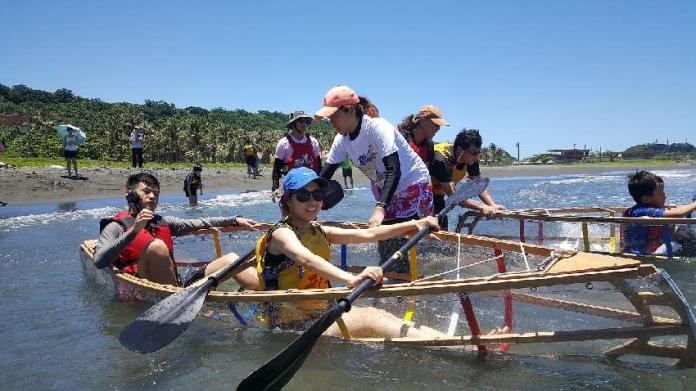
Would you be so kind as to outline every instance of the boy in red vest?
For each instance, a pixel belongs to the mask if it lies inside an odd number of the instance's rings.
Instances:
[[[179,286],[181,283],[174,260],[174,245],[172,237],[186,234],[201,229],[213,227],[238,226],[240,230],[254,230],[255,221],[237,216],[225,218],[219,217],[191,219],[183,219],[172,217],[164,217],[154,213],[158,204],[160,187],[158,180],[152,175],[145,172],[129,176],[126,185],[126,197],[129,207],[129,211],[119,213],[111,218],[103,219],[100,223],[101,232],[95,255],[95,263],[98,268],[114,266],[126,272],[131,273],[154,282]],[[232,275],[240,284],[253,288],[254,284],[259,285],[254,267],[240,269]],[[230,253],[206,265],[204,275],[209,275],[231,263],[238,258],[236,254]]]

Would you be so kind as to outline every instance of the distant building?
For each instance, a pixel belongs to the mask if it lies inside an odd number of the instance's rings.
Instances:
[[[588,156],[590,151],[586,149],[553,149],[547,151],[558,157],[557,158],[557,162],[573,162],[580,161],[584,158]]]

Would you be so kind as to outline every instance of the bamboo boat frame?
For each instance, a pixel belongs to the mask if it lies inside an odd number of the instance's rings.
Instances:
[[[626,208],[618,207],[605,207],[596,206],[592,207],[536,208],[496,212],[492,217],[486,217],[477,211],[468,211],[459,215],[455,232],[461,232],[465,229],[468,234],[473,234],[478,222],[482,219],[507,220],[519,220],[519,236],[506,236],[494,235],[489,237],[527,242],[529,238],[526,234],[526,222],[537,222],[537,227],[536,243],[542,244],[547,240],[582,239],[583,251],[592,253],[616,255],[653,262],[657,262],[675,258],[671,256],[644,254],[630,254],[621,252],[621,231],[626,224],[656,226],[680,224],[696,225],[696,218],[655,218],[625,217],[621,216]],[[582,237],[574,238],[557,237],[544,235],[544,222],[560,222],[581,223]],[[588,224],[609,224],[609,237],[590,237]],[[610,251],[599,251],[591,249],[591,243],[609,243]],[[583,216],[584,213],[606,214],[597,216]],[[620,233],[617,235],[617,225]]]
[[[472,335],[431,339],[409,338],[353,338],[343,335],[353,341],[386,344],[399,344],[423,346],[448,346],[471,345],[485,351],[485,344],[514,344],[623,339],[628,341],[605,351],[606,356],[614,358],[629,354],[673,358],[680,367],[696,367],[696,318],[681,293],[666,272],[650,264],[645,264],[635,259],[573,251],[561,251],[538,245],[449,232],[438,232],[432,235],[442,241],[492,249],[498,254],[522,252],[548,258],[548,263],[544,269],[522,272],[503,272],[489,276],[439,280],[419,281],[378,286],[366,292],[363,297],[407,297],[450,294],[458,295],[466,313],[467,294],[476,292],[487,295],[503,295],[510,308],[510,327],[512,323],[512,302],[516,301],[538,306],[636,323],[630,327],[567,331],[545,331],[483,335],[466,314]],[[615,286],[635,309],[632,311],[540,296],[535,294],[511,293],[511,289],[544,287],[605,281]],[[306,300],[333,300],[346,296],[351,289],[337,287],[325,289],[227,292],[211,290],[207,299],[210,303],[261,302],[286,302]],[[110,278],[114,288],[123,287],[149,295],[164,296],[180,291],[180,287],[155,283],[115,269],[106,268],[99,271],[103,279]],[[656,274],[669,290],[661,293],[637,291],[624,281]],[[86,240],[81,245],[81,257],[84,268],[97,270],[94,264],[95,240]],[[219,234],[236,229],[216,228],[197,231],[195,235],[211,234],[218,256],[222,255]],[[652,337],[679,336],[686,339],[686,344],[666,345],[651,341]],[[670,308],[676,317],[655,316],[652,312],[653,306]],[[326,225],[346,227],[364,227],[364,224],[327,222]]]

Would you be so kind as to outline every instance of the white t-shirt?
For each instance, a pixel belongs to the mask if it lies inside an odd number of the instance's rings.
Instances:
[[[399,183],[396,189],[396,194],[415,183],[422,183],[431,181],[428,170],[420,157],[413,151],[404,138],[391,123],[382,118],[372,118],[364,114],[359,134],[355,140],[350,140],[349,135],[336,134],[327,158],[327,164],[339,164],[347,155],[356,167],[382,192],[386,173],[383,161],[384,157],[398,152],[401,174]]]
[[[130,137],[131,141],[131,147],[134,148],[144,148],[143,144],[144,134],[135,130],[133,130]]]
[[[78,141],[76,136],[67,134],[64,138],[64,150],[67,151],[77,151],[78,147]]]
[[[287,161],[292,154],[292,146],[285,135],[278,141],[275,152],[275,157],[284,161]],[[310,141],[311,140],[314,156],[320,156],[321,150],[318,142],[316,138],[309,136]],[[290,135],[293,139],[293,141],[299,144],[303,144],[307,142],[308,137],[306,136],[299,140]]]

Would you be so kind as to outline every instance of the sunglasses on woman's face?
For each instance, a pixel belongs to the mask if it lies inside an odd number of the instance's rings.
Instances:
[[[310,120],[312,119],[299,119],[298,118],[297,123],[303,123],[307,125],[310,125],[312,121]]]
[[[301,189],[294,192],[295,196],[298,201],[303,203],[309,201],[310,197],[317,201],[323,201],[325,193],[322,189],[316,189],[310,192],[309,190]]]

